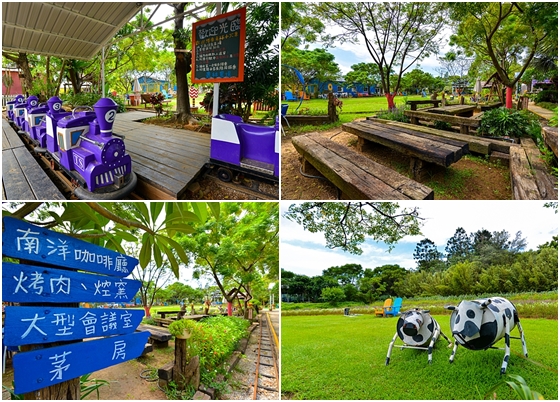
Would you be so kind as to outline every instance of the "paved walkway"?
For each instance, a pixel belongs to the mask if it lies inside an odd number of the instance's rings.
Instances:
[[[544,119],[549,120],[555,115],[554,112],[544,108],[538,106],[531,102],[530,102],[528,106],[528,109],[535,114]]]

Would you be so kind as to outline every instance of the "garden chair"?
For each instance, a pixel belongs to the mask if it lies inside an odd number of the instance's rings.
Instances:
[[[285,99],[288,101],[297,101],[297,99],[293,94],[291,91],[285,91]]]
[[[374,311],[374,312],[376,316],[385,316],[385,313],[386,309],[392,307],[392,304],[393,302],[391,298],[387,298],[389,299],[386,299],[382,308],[376,308]]]
[[[401,306],[402,306],[402,298],[398,297],[400,298],[396,298],[394,303],[391,307],[384,309],[385,316],[396,316],[399,314]]]
[[[287,104],[281,104],[281,117],[288,127],[290,127],[290,125],[286,117],[287,111],[289,107],[289,105]],[[281,124],[282,128],[282,132],[285,134],[284,132],[283,123]]]
[[[166,90],[163,89],[161,92],[164,96],[167,99],[171,99],[172,97],[172,95],[168,94]]]

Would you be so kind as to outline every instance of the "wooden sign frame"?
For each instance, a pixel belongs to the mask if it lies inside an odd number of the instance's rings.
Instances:
[[[246,8],[244,7],[239,9],[197,22],[192,24],[192,60],[191,81],[193,85],[203,83],[240,82],[244,81],[245,38],[246,30]],[[240,17],[239,34],[237,38],[239,40],[238,47],[238,54],[236,61],[238,68],[238,74],[234,77],[203,77],[205,78],[196,77],[197,69],[202,63],[197,60],[197,52],[202,53],[201,47],[221,40],[227,36],[226,40],[232,37],[228,35],[235,35],[230,32],[220,32],[220,27],[214,26],[222,21],[237,15]],[[201,29],[204,27],[217,28],[217,33],[210,32],[207,36],[201,37]],[[226,58],[220,54],[214,56],[214,52],[209,52],[209,57]],[[221,47],[218,53],[225,52]]]

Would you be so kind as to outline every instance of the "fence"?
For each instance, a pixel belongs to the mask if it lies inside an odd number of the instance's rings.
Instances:
[[[9,101],[11,101],[15,99],[16,95],[2,95],[2,108],[6,108],[8,100]]]

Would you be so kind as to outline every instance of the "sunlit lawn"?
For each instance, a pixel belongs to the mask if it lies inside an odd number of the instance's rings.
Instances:
[[[432,366],[427,364],[427,352],[418,350],[394,348],[390,365],[384,366],[388,346],[396,330],[397,318],[381,318],[368,315],[346,317],[341,314],[337,316],[292,316],[282,317],[282,397],[289,399],[339,400],[412,399],[444,400],[459,399],[484,399],[487,392],[496,384],[504,379],[499,373],[504,354],[503,350],[472,351],[459,347],[454,364],[448,362],[450,351],[442,337],[434,349]],[[524,330],[530,359],[523,358],[519,339],[511,339],[511,353],[507,373],[520,375],[525,379],[530,388],[541,393],[547,399],[558,400],[558,344],[557,340],[558,324],[557,320],[535,319],[523,319],[522,323]],[[496,390],[498,399],[520,399],[504,384]],[[435,316],[445,333],[449,336],[449,316]],[[496,346],[503,347],[503,339]],[[519,336],[515,329],[512,336]]]

